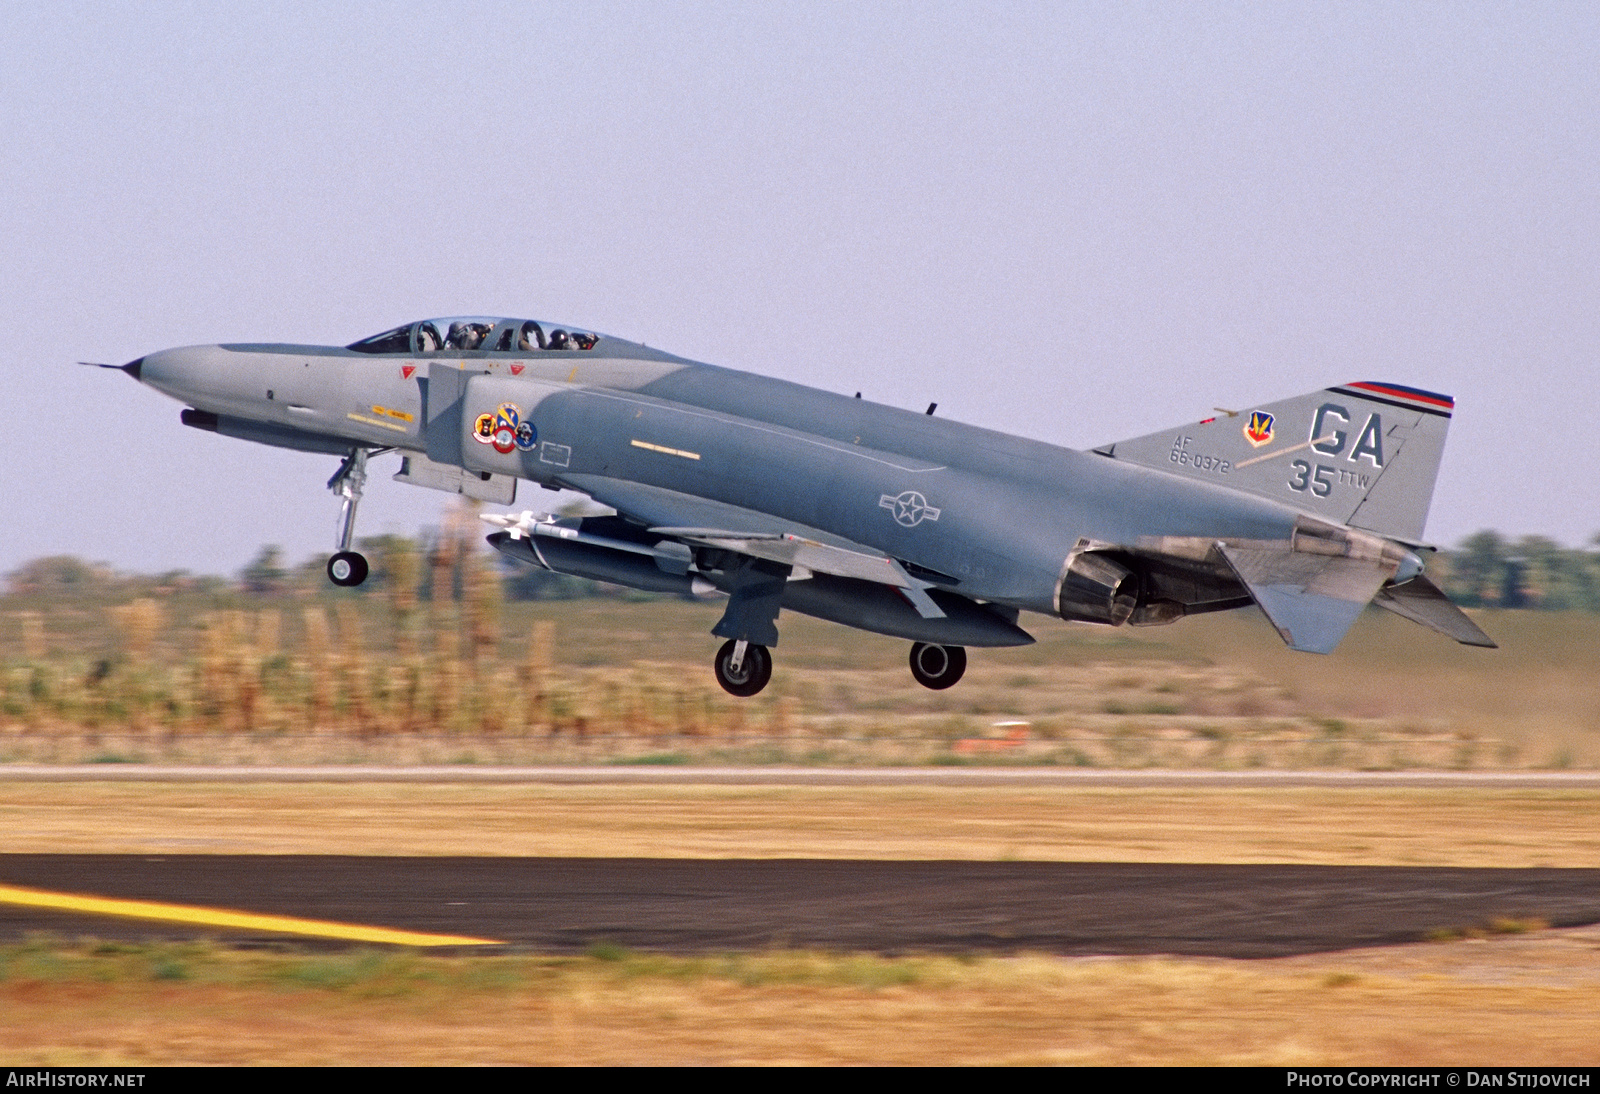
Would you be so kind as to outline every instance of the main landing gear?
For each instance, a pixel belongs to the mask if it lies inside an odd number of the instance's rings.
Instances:
[[[715,656],[714,666],[717,682],[726,692],[739,697],[749,697],[761,692],[770,680],[772,672],[772,657],[766,646],[738,640],[728,640]]]
[[[916,643],[911,648],[909,660],[912,674],[918,683],[930,689],[941,690],[951,687],[961,679],[967,667],[967,654],[963,647]]]
[[[719,650],[713,663],[717,682],[727,692],[740,698],[757,695],[770,681],[773,665],[771,654],[766,646],[744,641],[729,640]],[[954,686],[963,676],[967,666],[967,653],[963,647],[916,643],[911,648],[909,661],[912,674],[918,683],[933,690],[943,690]]]
[[[363,555],[350,549],[353,535],[356,512],[366,479],[366,462],[373,451],[357,447],[343,462],[339,470],[328,483],[328,488],[343,499],[341,511],[338,550],[327,561],[327,574],[333,584],[343,587],[360,586],[369,575],[369,563]]]
[[[728,606],[722,618],[712,630],[713,635],[727,639],[713,660],[717,683],[732,696],[749,697],[760,693],[770,681],[773,665],[769,647],[777,645],[778,633],[776,626],[783,591],[792,571],[791,565],[746,556],[732,572]],[[915,680],[925,687],[936,690],[948,689],[962,678],[968,663],[964,647],[916,642],[910,650],[910,667]]]

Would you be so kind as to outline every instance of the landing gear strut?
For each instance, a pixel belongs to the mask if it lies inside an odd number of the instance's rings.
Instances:
[[[909,659],[911,671],[917,682],[930,689],[941,690],[951,687],[961,679],[967,666],[967,654],[963,647],[916,643],[912,646]]]
[[[370,566],[363,555],[350,549],[353,535],[356,512],[366,479],[366,464],[369,454],[367,449],[355,448],[344,461],[339,470],[328,483],[328,488],[343,499],[337,552],[330,557],[327,564],[327,574],[333,584],[343,587],[360,586],[368,576]]]
[[[736,640],[730,640],[721,647],[714,661],[715,675],[720,686],[730,694],[741,697],[753,696],[761,691],[770,680],[772,672],[772,659],[767,646]]]

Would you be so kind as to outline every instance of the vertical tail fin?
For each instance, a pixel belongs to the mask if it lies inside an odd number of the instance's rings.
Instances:
[[[1389,383],[1362,381],[1334,387],[1096,449],[1100,454],[1280,501],[1321,518],[1412,543],[1421,541],[1453,407],[1451,397]]]

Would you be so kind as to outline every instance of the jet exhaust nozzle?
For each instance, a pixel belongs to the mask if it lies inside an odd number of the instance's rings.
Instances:
[[[1129,620],[1138,604],[1139,581],[1137,575],[1127,567],[1103,555],[1085,551],[1071,557],[1063,571],[1057,598],[1058,615],[1066,619],[1121,625]]]

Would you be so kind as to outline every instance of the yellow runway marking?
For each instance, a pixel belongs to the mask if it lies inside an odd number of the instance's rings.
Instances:
[[[456,936],[429,934],[371,926],[233,911],[226,909],[180,905],[149,901],[105,898],[0,885],[0,903],[101,915],[198,924],[365,942],[424,947],[504,944],[493,940]]]

